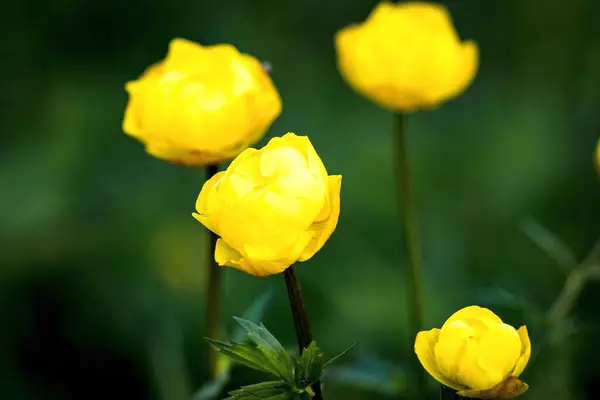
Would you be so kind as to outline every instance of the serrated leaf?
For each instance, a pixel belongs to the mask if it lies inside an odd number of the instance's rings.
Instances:
[[[312,341],[303,351],[301,356],[298,359],[294,360],[295,366],[295,381],[298,388],[303,389],[311,385],[316,381],[320,379],[323,369],[324,355],[317,346],[315,341]]]
[[[261,295],[255,299],[253,303],[246,309],[242,316],[243,319],[256,323],[262,320],[264,313],[272,298],[274,293],[273,287],[271,287]],[[243,342],[246,338],[245,331],[242,326],[237,326],[230,338],[231,341],[238,342]]]
[[[322,367],[324,369],[328,367],[330,365],[335,362],[348,353],[358,345],[358,343],[356,342],[353,344],[348,348],[337,355],[333,357],[324,363]]]
[[[227,356],[236,362],[250,368],[275,375],[275,376],[279,376],[279,370],[273,364],[269,358],[259,349],[252,344],[248,344],[231,342],[224,342],[208,338],[205,339],[219,352]]]
[[[237,390],[232,391],[228,393],[229,396],[226,400],[290,400],[295,398],[297,394],[289,385],[284,382],[278,381],[274,381],[272,382],[265,382],[248,386],[244,386]]]
[[[250,321],[237,317],[233,317],[242,327],[246,332],[248,337],[265,356],[269,360],[271,365],[278,371],[277,375],[287,382],[293,382],[294,377],[293,370],[294,367],[293,362],[280,342],[261,324],[257,325]]]
[[[532,218],[530,218],[523,222],[521,226],[522,229],[526,235],[552,258],[554,259],[564,272],[568,274],[572,270],[577,267],[578,263],[571,249],[559,238]]]

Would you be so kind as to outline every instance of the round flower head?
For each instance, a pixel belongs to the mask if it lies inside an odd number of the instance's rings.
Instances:
[[[478,62],[478,47],[473,41],[461,42],[454,28],[448,11],[443,5],[420,2],[403,2],[396,4],[382,2],[372,12],[364,23],[351,25],[338,32],[335,38],[339,70],[348,83],[358,92],[385,108],[396,111],[409,111],[434,107],[447,100],[461,94],[471,82],[476,74]]]
[[[240,53],[236,48],[228,44],[204,46],[182,39],[174,39],[170,44],[168,54],[164,60],[148,68],[139,79],[126,84],[129,99],[123,123],[123,131],[144,143],[148,153],[158,158],[191,166],[200,166],[232,159],[249,146],[258,141],[281,112],[281,99],[269,76],[259,61],[249,55]]]
[[[341,175],[329,176],[322,162],[307,137],[289,133],[281,137],[274,138],[260,150],[250,148],[241,153],[226,170],[215,175],[203,186],[196,203],[197,213],[192,214],[196,219],[220,237],[215,250],[215,258],[218,264],[233,267],[257,276],[264,276],[282,272],[293,263],[310,259],[326,242],[336,227],[340,209]]]
[[[531,345],[525,325],[517,330],[506,324],[490,310],[476,306],[469,306],[454,313],[444,324],[442,328],[419,332],[415,342],[415,351],[423,367],[439,382],[457,391],[460,396],[482,399],[496,399],[517,397],[528,389],[528,385],[518,379],[528,363],[531,353]]]

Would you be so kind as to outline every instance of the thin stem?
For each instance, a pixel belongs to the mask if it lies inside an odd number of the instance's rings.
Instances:
[[[221,268],[217,265],[214,254],[218,236],[211,231],[208,231],[207,264],[207,270],[208,276],[206,280],[206,290],[207,296],[205,304],[206,306],[205,312],[206,320],[205,324],[207,332],[206,336],[213,339],[219,339],[221,320],[221,293],[222,279]],[[218,375],[217,374],[218,353],[211,347],[209,350],[207,363],[211,380]],[[205,168],[207,175],[207,181],[218,172],[218,165],[210,165]]]
[[[303,351],[313,340],[309,319],[302,294],[300,283],[298,279],[294,265],[290,265],[283,273],[285,280],[293,318],[295,327],[300,355]],[[323,395],[321,389],[320,382],[316,381],[311,387],[314,392],[314,400],[323,400]]]
[[[547,314],[547,322],[551,326],[568,316],[585,285],[591,278],[596,278],[600,277],[600,238],[590,253],[582,263],[569,274],[562,290],[550,308]]]
[[[399,112],[394,114],[393,136],[395,153],[395,169],[400,198],[398,203],[403,205],[399,210],[403,220],[404,235],[406,255],[406,270],[409,316],[410,348],[412,348],[417,334],[422,329],[422,318],[423,314],[421,288],[421,256],[415,206],[414,202],[410,167],[406,142],[405,127],[405,115]],[[412,368],[415,379],[416,399],[420,400],[426,398],[426,385],[425,374],[416,357],[413,357]]]

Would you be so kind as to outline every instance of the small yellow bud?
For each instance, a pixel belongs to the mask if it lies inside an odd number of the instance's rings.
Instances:
[[[444,324],[442,328],[419,332],[415,342],[415,351],[423,367],[439,382],[457,391],[460,396],[482,399],[494,399],[513,398],[523,393],[528,389],[528,385],[518,379],[528,363],[531,353],[531,345],[525,325],[517,330],[506,324],[490,310],[476,306],[469,306],[454,313]]]

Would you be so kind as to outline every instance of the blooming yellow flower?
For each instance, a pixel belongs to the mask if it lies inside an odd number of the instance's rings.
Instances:
[[[259,150],[252,148],[247,149],[236,158],[225,171],[218,173],[205,183],[196,202],[197,213],[192,213],[196,219],[219,236],[215,251],[215,259],[220,266],[230,266],[257,276],[263,276],[280,273],[297,261],[306,261],[321,249],[336,227],[340,209],[341,175],[329,176],[321,160],[307,137],[289,133],[283,136],[271,139],[267,145]]]
[[[351,86],[358,92],[385,108],[396,111],[410,111],[418,109],[432,108],[444,101],[461,94],[474,78],[478,64],[478,47],[474,41],[461,42],[453,26],[449,12],[443,5],[418,2],[404,2],[396,4],[382,2],[372,12],[366,22],[349,26],[338,32],[335,38],[339,70]]]
[[[517,397],[528,389],[528,385],[518,379],[528,363],[531,352],[531,345],[526,327],[522,326],[517,331],[511,326],[503,323],[501,319],[490,310],[476,306],[469,306],[454,313],[444,324],[442,328],[419,332],[416,337],[415,351],[423,367],[439,382],[458,391],[460,396],[483,399],[496,399]]]
[[[139,79],[127,83],[125,87],[130,96],[123,122],[123,131],[144,143],[148,154],[176,163],[194,166],[199,166],[231,159],[260,139],[282,110],[281,99],[275,87],[259,61],[250,55],[240,53],[234,46],[227,44],[204,46],[182,39],[175,39],[170,42],[168,54],[164,60],[148,68]]]

